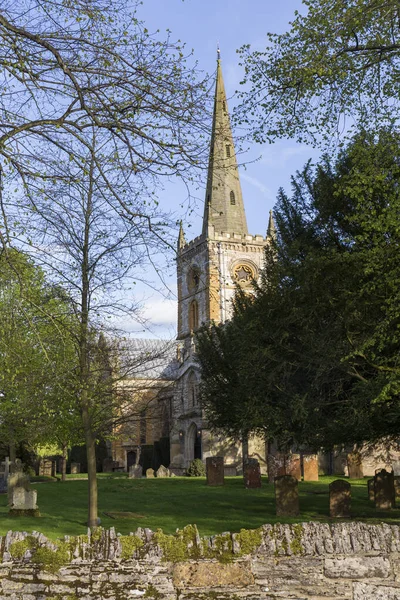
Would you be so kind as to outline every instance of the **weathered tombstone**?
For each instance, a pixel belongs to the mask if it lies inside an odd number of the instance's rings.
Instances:
[[[148,468],[146,471],[146,478],[153,478],[155,477],[155,473],[153,469],[152,468]]]
[[[224,468],[224,477],[230,477],[237,476],[237,467],[233,465],[225,465]]]
[[[390,510],[395,504],[395,497],[394,476],[393,471],[389,472],[384,469],[382,469],[376,473],[374,479],[375,505],[376,508],[382,510]]]
[[[170,476],[170,474],[169,469],[162,465],[161,465],[157,471],[156,470],[156,474],[157,478],[165,478]]]
[[[243,476],[245,488],[250,489],[255,489],[261,487],[261,476],[260,465],[256,459],[248,459],[244,466],[243,472]]]
[[[13,501],[13,495],[14,489],[18,487],[22,487],[26,490],[30,490],[30,484],[29,477],[21,471],[17,471],[9,475],[7,482],[8,501],[8,505],[11,506]]]
[[[270,483],[274,483],[275,478],[285,475],[285,456],[279,453],[273,455],[269,454],[267,458],[268,482]]]
[[[351,504],[351,484],[344,480],[334,480],[329,486],[329,497],[330,517],[335,518],[350,518]]]
[[[318,468],[318,455],[314,454],[304,454],[303,457],[303,469],[304,481],[318,481],[319,477]]]
[[[12,497],[12,501],[11,506],[9,512],[10,516],[40,516],[37,504],[37,490],[28,490],[24,487],[18,487],[13,488]]]
[[[356,452],[348,453],[347,457],[348,475],[349,479],[362,479],[364,475],[363,474],[362,461],[360,453]]]
[[[286,475],[275,478],[275,491],[276,513],[277,516],[297,516],[299,513],[298,480],[294,477],[289,475]]]
[[[79,474],[80,472],[80,463],[72,462],[71,461],[70,472],[72,474]]]
[[[104,458],[103,460],[102,469],[103,467],[103,472],[113,472],[114,462],[112,458]]]
[[[41,459],[39,463],[39,468],[38,472],[39,476],[52,477],[53,470],[52,465],[52,461],[45,459]]]
[[[224,485],[224,457],[206,457],[206,478],[208,486],[220,486]]]
[[[141,465],[135,465],[137,464],[130,466],[129,471],[129,478],[142,478],[143,470]]]
[[[285,473],[286,475],[294,477],[299,481],[301,480],[301,459],[300,454],[290,454],[286,456],[285,463]]]
[[[374,502],[375,498],[374,485],[374,479],[372,478],[367,481],[368,491],[368,497],[370,501]]]

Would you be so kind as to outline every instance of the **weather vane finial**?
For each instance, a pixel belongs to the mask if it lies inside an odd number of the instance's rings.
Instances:
[[[217,60],[220,60],[220,51],[219,40],[217,43]]]

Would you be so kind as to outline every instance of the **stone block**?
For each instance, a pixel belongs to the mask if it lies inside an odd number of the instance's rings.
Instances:
[[[329,485],[329,497],[330,517],[335,518],[350,518],[351,504],[351,486],[346,480],[336,480]]]
[[[296,477],[297,481],[301,481],[301,459],[300,454],[290,454],[286,456],[285,463],[285,474],[289,476]]]
[[[318,466],[318,455],[314,454],[304,454],[303,457],[303,467],[304,481],[318,481],[319,477]]]
[[[224,485],[224,457],[206,457],[206,478],[208,486],[220,486]]]
[[[297,516],[299,512],[298,479],[289,475],[285,475],[280,477],[275,478],[275,491],[276,513],[277,516]]]
[[[161,465],[157,471],[156,472],[156,477],[159,478],[165,478],[170,476],[170,472],[169,469],[162,465]]]
[[[391,563],[388,556],[348,556],[344,557],[329,557],[325,558],[324,575],[331,578],[348,578],[352,579],[371,578],[388,578],[392,573]]]
[[[129,469],[129,478],[134,478],[134,479],[138,478],[138,479],[142,478],[143,470],[142,466],[140,465],[132,465]]]
[[[359,582],[353,582],[353,600],[400,600],[400,584],[374,584]]]
[[[253,459],[249,459],[249,460],[244,466],[243,476],[244,484],[247,489],[255,489],[261,487],[261,475],[260,466],[257,460]]]
[[[362,479],[364,475],[363,476],[362,459],[360,453],[356,452],[347,454],[347,459],[348,473],[349,479]]]
[[[45,459],[41,459],[39,462],[39,468],[38,472],[39,476],[50,477],[54,476],[53,475],[53,462],[50,460]]]
[[[80,472],[80,467],[81,467],[80,463],[72,462],[70,466],[70,473],[73,474],[79,474]]]
[[[155,473],[153,469],[152,468],[148,468],[146,471],[146,478],[153,478],[155,477]]]
[[[285,455],[278,453],[276,454],[269,454],[267,458],[268,480],[269,483],[274,483],[276,477],[279,477],[285,475]]]
[[[231,564],[225,564],[205,562],[192,563],[181,563],[176,564],[173,569],[173,584],[179,589],[185,589],[189,587],[201,588],[205,588],[209,587],[213,589],[223,586],[245,587],[254,584],[254,580],[249,563]]]
[[[384,510],[389,510],[395,506],[395,493],[394,476],[393,471],[386,471],[386,469],[382,469],[376,473],[374,479],[374,484],[375,506],[377,509]]]

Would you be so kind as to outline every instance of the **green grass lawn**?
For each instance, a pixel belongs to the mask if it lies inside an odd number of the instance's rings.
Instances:
[[[338,477],[322,477],[319,482],[299,483],[300,506],[301,514],[298,518],[275,517],[274,488],[263,476],[262,489],[246,490],[241,477],[226,478],[224,487],[212,488],[206,486],[205,478],[129,479],[123,474],[103,474],[99,479],[99,514],[102,526],[107,528],[114,526],[118,532],[125,534],[136,530],[137,526],[153,529],[161,528],[168,534],[188,524],[196,524],[202,536],[228,531],[235,532],[243,528],[255,528],[265,523],[312,521],[329,521],[328,484]],[[33,483],[33,487],[38,491],[38,504],[42,516],[38,518],[12,518],[8,516],[7,495],[0,495],[0,535],[4,535],[10,529],[30,532],[36,530],[54,539],[61,536],[82,534],[86,533],[87,503],[87,481],[77,481]],[[400,507],[388,512],[376,511],[367,494],[367,479],[352,481],[352,515],[354,520],[367,520],[397,522],[400,517]],[[131,513],[128,518],[112,518],[103,513]]]

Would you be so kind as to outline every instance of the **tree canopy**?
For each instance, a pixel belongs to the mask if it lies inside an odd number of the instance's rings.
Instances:
[[[267,33],[267,48],[262,51],[243,46],[239,52],[245,71],[244,83],[247,88],[241,93],[242,103],[236,115],[239,121],[248,125],[255,140],[260,142],[271,141],[278,137],[289,137],[314,144],[330,142],[343,134],[353,134],[363,128],[373,129],[379,127],[398,126],[399,114],[398,72],[400,57],[400,6],[396,0],[303,0],[305,10],[296,13],[288,31],[282,34]]]
[[[334,161],[326,158],[315,167],[309,164],[292,179],[292,196],[280,191],[275,213],[279,234],[275,247],[267,249],[266,264],[260,285],[256,287],[254,296],[246,296],[239,292],[232,321],[224,325],[215,325],[200,332],[198,344],[200,366],[203,374],[202,397],[211,425],[233,434],[246,427],[264,432],[267,437],[278,439],[283,445],[304,444],[317,448],[342,443],[373,442],[382,438],[397,438],[400,421],[398,406],[400,375],[398,362],[400,318],[398,257],[400,238],[399,214],[400,148],[398,136],[384,131],[379,136],[363,133]]]

